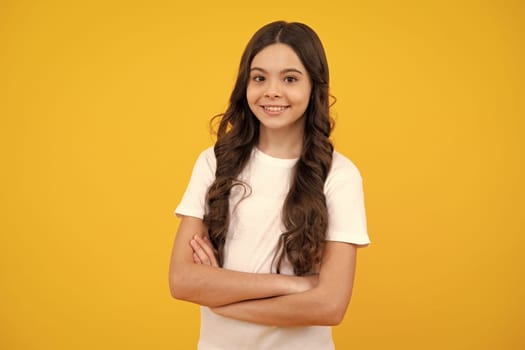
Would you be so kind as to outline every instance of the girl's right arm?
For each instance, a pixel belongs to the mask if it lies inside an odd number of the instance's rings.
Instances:
[[[194,217],[183,216],[180,223],[172,252],[169,275],[169,283],[172,296],[177,299],[183,300],[210,307],[216,307],[246,300],[266,298],[302,292],[313,288],[317,281],[316,277],[307,277],[289,276],[278,274],[265,274],[240,272],[224,269],[206,264],[195,264],[193,254],[193,250],[190,244],[195,235],[202,237],[207,237],[207,229],[202,220]]]

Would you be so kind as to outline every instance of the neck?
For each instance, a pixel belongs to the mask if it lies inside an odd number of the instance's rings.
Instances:
[[[257,147],[264,153],[276,158],[289,159],[298,158],[301,156],[303,144],[303,131],[292,133],[291,135],[289,131],[271,130],[261,127],[260,132],[259,139]]]

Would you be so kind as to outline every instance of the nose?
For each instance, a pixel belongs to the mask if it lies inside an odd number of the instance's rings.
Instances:
[[[280,85],[278,82],[272,81],[268,83],[267,88],[265,92],[264,96],[268,98],[277,98],[281,97],[281,90]]]

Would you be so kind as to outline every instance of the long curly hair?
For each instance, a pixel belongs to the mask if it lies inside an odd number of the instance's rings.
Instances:
[[[229,198],[233,186],[247,186],[236,179],[246,165],[259,138],[259,122],[248,106],[246,92],[249,79],[251,62],[257,53],[271,44],[280,43],[290,46],[300,58],[310,77],[312,86],[310,100],[304,116],[305,122],[302,152],[295,166],[290,187],[282,209],[282,220],[286,231],[281,234],[277,251],[273,263],[278,274],[285,259],[292,265],[295,275],[304,275],[315,271],[321,260],[328,223],[328,215],[324,191],[324,184],[332,164],[333,146],[329,138],[334,123],[329,114],[329,72],[325,53],[321,41],[315,32],[305,24],[278,21],[266,25],[257,31],[247,45],[241,58],[237,79],[226,112],[215,117],[219,120],[217,131],[217,140],[214,147],[217,164],[215,180],[209,188],[206,197],[207,210],[203,221],[207,225],[210,239],[216,250],[219,263],[222,267],[224,259],[224,247],[230,219],[229,214]]]

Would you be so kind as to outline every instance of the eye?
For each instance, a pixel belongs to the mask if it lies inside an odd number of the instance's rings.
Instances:
[[[287,76],[284,78],[285,82],[289,83],[293,83],[298,81],[298,79],[294,76]]]
[[[256,75],[252,77],[252,80],[255,82],[262,82],[266,79],[262,76],[260,75]]]

